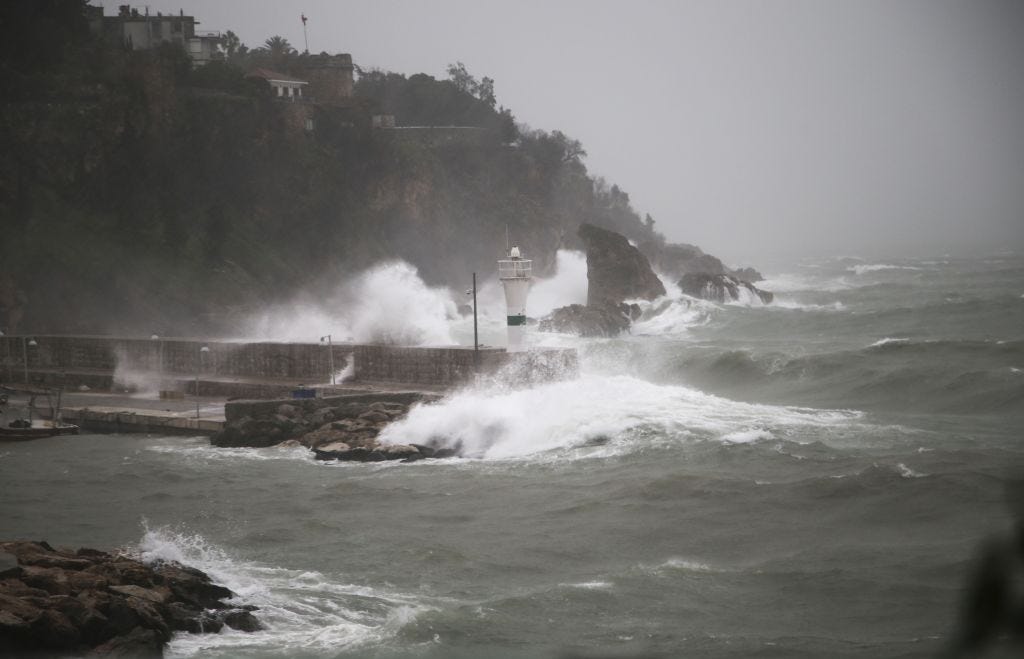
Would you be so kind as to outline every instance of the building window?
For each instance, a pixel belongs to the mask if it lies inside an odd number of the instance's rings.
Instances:
[[[314,123],[312,118],[306,118],[305,121],[305,130],[308,131],[313,131],[314,129]]]

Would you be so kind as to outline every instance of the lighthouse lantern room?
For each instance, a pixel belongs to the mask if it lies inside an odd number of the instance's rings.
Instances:
[[[522,257],[519,247],[512,247],[508,250],[506,258],[498,260],[499,277],[504,289],[507,311],[508,352],[521,350],[526,321],[526,300],[531,284],[531,273],[532,261]]]

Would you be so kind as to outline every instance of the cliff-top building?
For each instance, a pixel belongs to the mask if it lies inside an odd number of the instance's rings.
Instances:
[[[270,86],[275,97],[293,101],[303,99],[303,88],[310,82],[281,73],[276,72],[265,68],[257,68],[246,75],[246,78],[253,78],[265,80]]]
[[[190,57],[195,65],[200,66],[223,56],[218,47],[221,36],[219,32],[198,32],[194,27],[200,23],[192,16],[187,16],[180,10],[178,15],[157,13],[154,17],[147,9],[142,13],[128,5],[120,5],[116,16],[104,16],[102,7],[87,7],[90,29],[110,42],[134,50],[149,50],[166,43],[178,44]]]

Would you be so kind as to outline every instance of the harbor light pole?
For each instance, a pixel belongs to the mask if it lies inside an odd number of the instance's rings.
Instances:
[[[475,372],[479,370],[479,351],[478,328],[477,299],[476,272],[474,272],[472,276],[472,288],[466,291],[466,295],[472,295],[473,324],[474,334],[474,342],[473,346],[474,352],[473,359]]]
[[[335,371],[333,359],[332,337],[329,333],[328,335],[320,337],[320,342],[322,343],[326,342],[328,348],[329,366],[332,386],[336,384],[335,379]]]
[[[23,349],[24,373],[24,381],[27,385],[29,382],[28,357],[28,347],[35,347],[39,344],[33,339],[27,340],[26,337],[22,337]]]
[[[202,367],[205,354],[209,352],[209,348],[205,345],[200,348],[199,355],[199,363],[197,367],[195,379],[196,413],[197,421],[200,417],[199,383],[200,371]]]

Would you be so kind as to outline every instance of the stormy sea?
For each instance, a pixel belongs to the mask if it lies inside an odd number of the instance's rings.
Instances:
[[[303,448],[219,449],[200,438],[123,435],[60,437],[0,446],[0,537],[42,539],[65,546],[120,547],[198,567],[257,607],[265,631],[175,636],[166,654],[173,657],[565,657],[617,656],[772,657],[932,657],[944,650],[956,629],[963,591],[981,542],[1007,532],[1012,520],[1004,492],[1006,483],[1024,474],[1024,255],[1002,254],[975,258],[817,258],[767,267],[761,287],[777,294],[770,305],[755,299],[720,304],[689,298],[667,281],[668,295],[642,305],[644,314],[622,338],[594,340],[530,331],[530,344],[577,347],[582,362],[579,379],[518,388],[500,375],[414,411],[385,430],[387,440],[421,443],[441,439],[462,449],[462,458],[411,463],[323,463]],[[556,277],[536,283],[528,304],[531,317],[586,297],[586,267],[581,254],[563,252]],[[472,342],[472,319],[401,306],[401,323],[417,324],[428,341]],[[504,322],[499,287],[490,283],[481,290],[482,340],[500,345]],[[374,272],[375,289],[416,275],[399,263]]]

